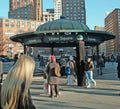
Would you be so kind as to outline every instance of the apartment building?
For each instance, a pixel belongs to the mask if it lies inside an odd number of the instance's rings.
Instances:
[[[66,17],[66,19],[76,20],[84,24],[86,24],[86,13],[85,4],[85,0],[62,0],[62,15]]]
[[[28,32],[36,31],[36,29],[40,24],[41,26],[42,22],[38,22],[34,20],[26,20],[12,19],[0,18],[0,55],[14,56],[14,54],[23,52],[23,45],[20,45],[22,44],[16,42],[12,42],[9,38],[12,36],[14,36],[14,35],[23,33]]]
[[[106,42],[104,42],[100,44],[99,47],[99,53],[101,56],[104,52],[104,55],[106,55]],[[101,31],[105,31],[104,27],[98,26],[94,26],[94,30]]]
[[[54,19],[59,19],[60,17],[61,15],[62,17],[62,0],[54,0]]]
[[[55,12],[54,15],[54,19],[59,19],[61,15],[65,17],[66,19],[75,20],[76,20],[84,24],[86,24],[86,13],[85,4],[85,0],[54,0],[54,8]]]
[[[43,22],[45,23],[51,21],[55,20],[54,19],[54,9],[46,9],[46,11],[43,11]]]
[[[21,19],[32,20],[41,21],[43,16],[42,15],[43,9],[43,5],[42,0],[9,0],[9,7],[8,18],[17,19]]]
[[[116,36],[116,38],[112,40],[107,41],[106,44],[107,55],[116,54],[120,53],[120,9],[117,8],[112,11],[113,12],[108,13],[105,19],[105,31],[111,32],[115,34]]]

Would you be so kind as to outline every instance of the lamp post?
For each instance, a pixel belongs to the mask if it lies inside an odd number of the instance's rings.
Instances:
[[[83,86],[84,85],[83,82],[83,73],[85,73],[81,71],[83,71],[81,67],[80,69],[81,60],[84,60],[85,58],[85,48],[84,44],[83,37],[82,35],[78,35],[77,37],[77,41],[76,52],[77,59],[76,63],[77,67],[77,85],[79,86]]]

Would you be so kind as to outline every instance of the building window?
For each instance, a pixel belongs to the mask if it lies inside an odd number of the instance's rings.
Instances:
[[[9,27],[9,24],[5,24],[5,27]]]
[[[8,19],[4,19],[6,20],[4,21],[8,23]]]
[[[27,28],[30,28],[30,22],[27,22]]]

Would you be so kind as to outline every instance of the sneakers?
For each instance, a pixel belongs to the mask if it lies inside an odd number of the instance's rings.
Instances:
[[[96,86],[96,82],[95,81],[94,86]]]
[[[87,85],[86,88],[90,88],[90,85]]]
[[[48,96],[51,98],[53,98],[53,95]]]
[[[87,85],[86,88],[90,88],[90,85]],[[94,82],[94,86],[96,86],[96,82]]]

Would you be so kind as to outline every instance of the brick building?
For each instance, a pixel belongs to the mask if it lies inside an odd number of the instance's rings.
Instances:
[[[0,18],[0,55],[14,56],[14,54],[23,52],[23,47],[20,43],[14,42],[13,42],[8,38],[16,34],[18,34],[32,31],[36,31],[36,29],[39,25],[43,24],[41,23],[36,21],[30,20],[22,20],[12,19]]]
[[[117,37],[113,40],[107,41],[106,44],[107,55],[116,54],[120,52],[120,9],[117,8],[115,9],[106,16],[105,21],[105,31],[111,32],[115,34],[116,36]]]
[[[8,18],[16,19],[20,19],[33,20],[40,21],[42,20],[42,16],[43,8],[42,0],[9,0],[9,7]]]

